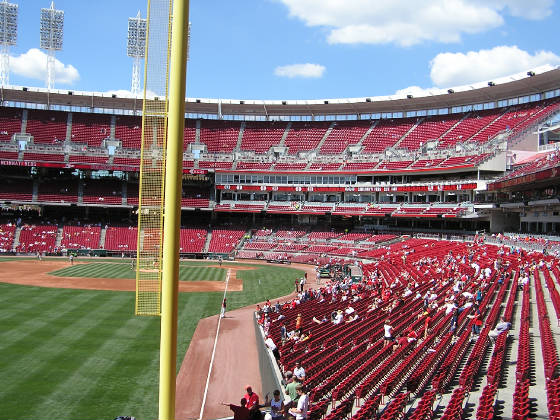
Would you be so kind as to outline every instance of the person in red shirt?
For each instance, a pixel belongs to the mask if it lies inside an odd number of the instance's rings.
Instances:
[[[249,418],[249,410],[246,406],[247,400],[243,397],[240,402],[241,405],[239,406],[232,404],[228,404],[223,402],[220,404],[227,406],[229,406],[230,410],[234,412],[233,420],[245,420]]]
[[[252,410],[250,409],[255,405],[259,406],[259,396],[255,393],[252,391],[252,387],[248,385],[246,387],[246,392],[247,392],[244,396],[245,400],[247,401],[247,405],[246,406],[248,410]]]

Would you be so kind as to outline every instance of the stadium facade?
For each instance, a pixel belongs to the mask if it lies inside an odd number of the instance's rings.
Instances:
[[[560,159],[555,147],[560,109],[560,69],[524,74],[483,85],[455,88],[422,97],[373,97],[300,101],[274,101],[187,99],[183,163],[184,180],[182,206],[184,219],[199,225],[237,223],[253,225],[280,224],[405,230],[444,230],[548,233],[560,232],[560,206],[558,198],[558,167]],[[134,223],[138,200],[138,177],[140,162],[142,100],[135,98],[120,98],[113,94],[14,87],[1,90],[0,129],[0,168],[3,182],[0,186],[0,201],[5,219],[23,209],[63,222],[72,219],[118,224]],[[145,154],[147,164],[161,156],[161,150],[155,146]]]

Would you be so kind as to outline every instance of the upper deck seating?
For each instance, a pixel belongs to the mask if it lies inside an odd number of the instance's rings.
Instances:
[[[22,110],[16,108],[0,107],[0,142],[8,142],[12,139],[13,134],[21,132],[22,114]]]
[[[140,116],[117,116],[115,128],[115,138],[121,141],[124,148],[139,149],[141,148],[142,121]]]
[[[200,142],[206,144],[209,153],[215,153],[219,152],[226,153],[232,153],[237,143],[240,131],[241,123],[236,121],[225,121],[201,120],[200,135]]]
[[[183,146],[186,151],[187,146],[192,143],[195,143],[196,139],[196,120],[190,119],[186,119],[184,128],[183,145]]]
[[[446,116],[431,116],[424,119],[409,133],[406,136],[399,145],[400,148],[405,148],[409,150],[417,150],[421,145],[438,139],[459,121],[457,117],[445,115]]]
[[[464,142],[468,140],[480,131],[489,125],[497,119],[503,114],[503,110],[488,110],[486,111],[477,111],[469,114],[465,117],[452,129],[441,138],[438,147],[443,148],[453,146],[459,142]]]
[[[305,151],[315,150],[326,133],[330,125],[330,122],[293,122],[285,140],[285,146],[288,147],[288,153],[295,156],[298,152]]]
[[[241,150],[252,151],[258,154],[262,154],[268,152],[272,146],[279,145],[287,127],[287,122],[273,121],[271,122],[247,122],[243,134],[242,141],[240,147]]]
[[[362,144],[364,147],[362,151],[364,153],[382,153],[386,149],[394,145],[414,126],[415,122],[413,119],[401,119],[397,120],[379,120],[368,136],[363,140]]]
[[[71,138],[72,142],[81,143],[85,143],[93,147],[99,147],[104,139],[109,137],[111,129],[111,116],[104,114],[82,113],[72,112],[72,125]]]
[[[26,129],[26,132],[32,135],[35,143],[55,144],[64,142],[66,138],[68,114],[66,112],[56,111],[33,110],[29,110]]]
[[[345,151],[348,146],[359,144],[360,139],[364,136],[371,125],[370,121],[337,121],[320,149],[320,154],[339,154]]]
[[[45,162],[56,162],[60,163],[64,162],[64,154],[44,153],[24,152],[22,160],[26,161]]]

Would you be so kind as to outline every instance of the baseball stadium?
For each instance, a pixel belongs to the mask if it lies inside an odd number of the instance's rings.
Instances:
[[[0,418],[5,419],[292,419],[301,420],[560,419],[560,149],[560,67],[537,67],[472,85],[446,87],[437,93],[299,100],[211,99],[184,97],[190,42],[188,0],[150,0],[147,18],[129,18],[128,54],[134,61],[132,95],[55,88],[55,66],[45,88],[8,84],[7,47],[14,45],[18,4],[0,2],[1,59],[0,125]],[[41,10],[41,46],[52,60],[61,46],[63,12],[52,6]],[[170,390],[162,373],[166,363],[171,366]]]

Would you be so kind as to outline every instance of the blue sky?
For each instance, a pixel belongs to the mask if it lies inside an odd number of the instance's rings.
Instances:
[[[560,48],[556,29],[560,20],[558,1],[549,0],[241,0],[190,0],[192,35],[186,94],[194,98],[293,99],[345,98],[390,95],[400,92],[421,93],[424,88],[445,88],[489,80],[545,65],[560,66]],[[56,56],[59,61],[55,88],[105,92],[130,89],[132,60],[126,56],[127,19],[139,11],[145,18],[147,1],[131,0],[58,0],[54,7],[65,11],[64,47]],[[51,6],[49,1],[27,0],[11,1],[19,5],[17,46],[10,49],[10,84],[44,87],[45,59],[38,50],[40,8]]]

